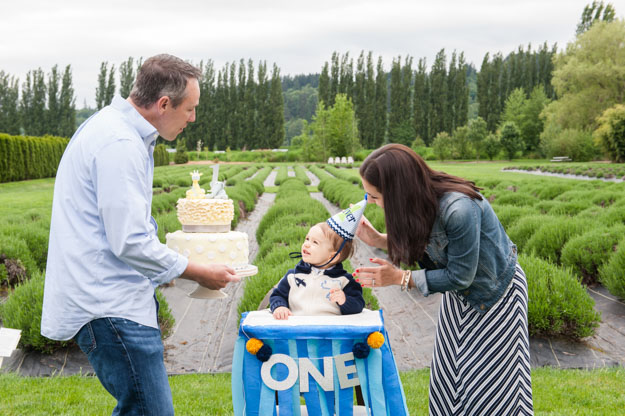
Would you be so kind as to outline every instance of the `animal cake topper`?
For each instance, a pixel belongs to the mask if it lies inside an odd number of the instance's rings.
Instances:
[[[187,199],[205,199],[205,190],[199,187],[199,181],[202,174],[197,170],[195,170],[190,173],[192,178],[192,185],[191,189],[186,192]]]
[[[210,166],[213,170],[213,175],[212,180],[210,184],[211,185],[211,189],[210,193],[205,198],[214,199],[228,199],[228,195],[225,191],[225,186],[224,182],[219,182],[218,179],[219,165],[218,164]]]

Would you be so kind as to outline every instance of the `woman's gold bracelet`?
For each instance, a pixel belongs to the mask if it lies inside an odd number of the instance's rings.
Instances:
[[[401,291],[406,291],[409,287],[409,283],[411,275],[411,270],[406,270],[401,273],[403,273],[402,277],[401,286]]]

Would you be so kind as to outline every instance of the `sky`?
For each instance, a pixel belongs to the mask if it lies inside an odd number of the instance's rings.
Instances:
[[[575,39],[575,31],[583,10],[593,0],[381,0],[373,1],[351,0],[235,0],[225,1],[203,0],[112,0],[95,2],[91,0],[33,0],[13,1],[3,0],[0,4],[0,70],[24,81],[27,71],[40,68],[47,74],[56,63],[61,69],[71,64],[77,108],[95,107],[95,91],[100,64],[105,61],[117,67],[129,57],[144,58],[160,53],[169,53],[196,63],[211,59],[218,70],[227,62],[252,59],[255,63],[264,59],[270,68],[275,61],[283,75],[318,73],[334,51],[350,54],[356,60],[361,51],[372,51],[375,59],[381,56],[388,71],[394,57],[411,55],[415,62],[422,57],[431,65],[437,52],[445,48],[449,60],[452,51],[464,52],[466,59],[478,69],[486,52],[507,54],[528,43],[535,49],[546,41],[550,47],[556,42],[560,50]],[[612,0],[617,17],[622,19],[625,12],[625,0]]]

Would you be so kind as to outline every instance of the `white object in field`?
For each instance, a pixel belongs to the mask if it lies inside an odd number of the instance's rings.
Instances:
[[[334,163],[334,159],[331,157],[330,156],[327,163],[329,164],[333,164]]]
[[[347,163],[349,164],[353,164],[354,162],[354,160],[352,156],[349,156],[347,159]]]
[[[14,329],[2,327],[0,330],[0,369],[2,365],[3,358],[10,357],[17,346],[21,337],[21,330]]]
[[[347,162],[347,159],[344,155],[341,159],[341,163],[344,164],[348,163]]]

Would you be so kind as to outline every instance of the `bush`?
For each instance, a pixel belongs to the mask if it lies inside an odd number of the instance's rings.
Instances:
[[[444,132],[440,132],[434,139],[432,143],[433,152],[440,161],[443,161],[450,158],[452,154],[453,150],[453,143],[451,138],[448,133]]]
[[[525,246],[537,229],[552,220],[552,217],[541,215],[532,215],[520,219],[509,229],[507,233],[511,240],[516,244],[519,251],[523,251]]]
[[[561,260],[563,265],[569,267],[576,275],[580,276],[583,282],[588,285],[596,283],[598,279],[600,267],[607,261],[617,248],[617,243],[625,234],[625,225],[621,225],[616,227],[605,227],[592,230],[572,238],[566,243],[562,250]]]
[[[541,148],[544,154],[549,158],[557,156],[569,156],[572,160],[580,162],[593,160],[598,154],[598,150],[594,144],[591,133],[586,131],[573,129],[568,129],[562,130],[551,122],[541,135]]]
[[[55,177],[59,163],[69,140],[65,138],[49,136],[38,137],[24,136],[13,136],[0,133],[0,182],[18,181],[22,180]]]
[[[595,138],[599,141],[610,158],[614,162],[621,163],[625,162],[625,105],[621,104],[617,104],[616,106],[606,109],[598,119],[599,126],[594,133]]]
[[[573,237],[581,234],[593,225],[589,220],[564,217],[555,217],[539,227],[525,245],[525,249],[534,253],[540,257],[555,263],[560,263],[561,251],[568,240]]]
[[[515,158],[517,152],[523,148],[523,144],[520,132],[517,126],[514,122],[510,121],[504,123],[501,129],[500,138],[500,143],[508,158],[511,160]]]
[[[164,166],[169,165],[169,153],[168,153],[165,145],[163,144],[159,144],[155,147],[154,152],[154,166]]]
[[[185,144],[185,140],[181,138],[177,140],[176,152],[174,158],[174,163],[177,164],[186,164],[189,160],[189,158]]]
[[[538,212],[532,207],[520,207],[508,205],[497,205],[493,206],[498,218],[502,225],[506,230],[511,227],[521,218],[535,214]]]
[[[600,321],[600,314],[593,309],[595,301],[588,295],[585,289],[567,269],[561,268],[534,256],[520,254],[518,260],[527,277],[528,285],[528,296],[530,300],[528,304],[528,311],[529,331],[531,336],[564,336],[579,339],[593,335],[595,329]]]
[[[599,277],[602,284],[614,295],[625,300],[625,239],[621,239],[616,250],[610,258],[608,262],[601,267],[599,273]]]
[[[20,345],[24,347],[45,353],[50,353],[60,347],[67,345],[73,341],[62,342],[56,341],[46,338],[41,335],[41,321],[43,297],[44,285],[44,277],[40,272],[36,272],[28,281],[16,287],[14,291],[7,300],[0,311],[4,326],[22,330],[21,334]]]

